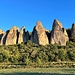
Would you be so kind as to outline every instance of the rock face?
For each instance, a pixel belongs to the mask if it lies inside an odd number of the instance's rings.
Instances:
[[[29,31],[25,32],[25,42],[28,42],[29,38],[29,32],[27,32]]]
[[[12,28],[11,28],[7,36],[5,45],[10,45],[17,44],[18,40],[17,41],[18,37],[17,38],[18,34],[19,28],[15,26]]]
[[[0,29],[0,45],[2,45],[2,41],[1,40],[5,32],[2,32],[4,31]]]
[[[63,28],[62,24],[57,20],[55,19],[53,23],[53,26],[51,31],[49,30],[47,30],[43,27],[41,22],[39,21],[37,22],[35,27],[34,27],[33,31],[29,33],[28,31],[25,31],[25,27],[22,27],[20,31],[19,28],[15,26],[9,30],[8,30],[5,32],[0,29],[0,45],[8,45],[21,44],[23,42],[24,43],[29,41],[27,40],[31,40],[33,43],[41,45],[53,44],[57,43],[55,44],[60,44],[62,46],[66,45],[66,43],[68,40],[73,41],[75,41],[75,25],[73,22],[72,27],[73,28],[67,29],[67,30]]]
[[[2,46],[5,42],[4,39],[6,35],[6,33],[4,33],[1,39],[1,44]]]
[[[63,28],[61,23],[55,19],[53,23],[53,25],[51,33],[51,38],[50,42],[51,44],[55,44],[55,43],[59,44],[63,46],[64,45],[66,45],[66,43],[68,40],[68,36],[66,30],[64,29]]]
[[[4,33],[3,34],[3,35],[1,39],[1,45],[5,45],[7,36],[9,32],[9,30],[8,30]]]
[[[48,38],[46,34],[46,29],[44,28],[43,27],[41,22],[39,20],[36,24],[36,25],[33,30],[31,37],[31,41],[37,44],[44,45],[49,44]]]
[[[75,24],[73,22],[71,30],[71,40],[74,41],[75,41]]]
[[[63,32],[65,36],[68,36],[66,29],[63,28]]]
[[[29,39],[29,35],[28,30],[26,33],[25,31],[25,27],[22,27],[19,33],[18,42],[20,45],[23,41],[24,43],[27,42]]]
[[[4,32],[4,31],[0,29],[0,34],[3,34]]]
[[[18,43],[21,44],[23,42],[25,42],[25,27],[22,27],[19,33]]]

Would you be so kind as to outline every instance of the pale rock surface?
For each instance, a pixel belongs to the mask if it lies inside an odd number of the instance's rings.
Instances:
[[[46,29],[43,27],[41,22],[39,20],[36,24],[36,25],[33,30],[31,37],[31,41],[35,43],[40,45],[44,45],[49,44],[48,38],[46,34]]]
[[[12,45],[17,44],[18,40],[18,34],[19,28],[15,26],[12,28],[11,28],[7,36],[5,45]]]
[[[0,30],[0,45],[2,45],[2,41],[1,40],[5,32],[1,29]]]
[[[19,33],[18,42],[20,44],[23,42],[25,42],[25,27],[22,27]]]
[[[55,44],[55,43],[59,44],[63,46],[64,45],[66,45],[66,43],[68,40],[68,36],[66,30],[63,31],[63,29],[62,25],[59,21],[55,19],[53,23],[53,27],[51,33],[51,38],[50,42],[51,44]]]

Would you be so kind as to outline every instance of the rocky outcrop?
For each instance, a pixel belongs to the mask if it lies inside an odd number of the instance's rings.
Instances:
[[[22,27],[19,33],[18,42],[20,45],[23,41],[24,43],[27,42],[29,39],[29,32],[27,32],[29,31],[25,32],[25,27]]]
[[[2,45],[2,41],[1,40],[5,32],[4,31],[0,29],[0,45]]]
[[[1,44],[2,46],[5,42],[4,39],[6,35],[6,33],[4,33],[1,39]]]
[[[46,34],[46,29],[44,28],[43,27],[41,22],[39,20],[36,24],[36,25],[33,30],[31,37],[31,41],[35,43],[40,45],[44,45],[49,44],[48,38]]]
[[[31,40],[33,43],[41,45],[53,44],[57,43],[55,44],[60,44],[62,46],[66,45],[66,43],[68,40],[73,41],[75,41],[75,25],[73,22],[72,27],[73,28],[67,29],[67,30],[63,28],[62,23],[61,23],[57,20],[55,19],[53,23],[53,26],[51,31],[49,30],[47,30],[43,27],[41,22],[39,21],[37,22],[35,27],[34,28],[32,32],[25,31],[25,27],[22,27],[20,31],[19,28],[15,26],[9,30],[5,32],[0,29],[0,45],[8,45],[21,44],[22,42],[25,43],[29,41],[27,40]]]
[[[9,30],[7,30],[3,35],[1,41],[1,45],[5,45],[8,33],[9,33]]]
[[[19,33],[18,42],[20,44],[23,42],[25,42],[25,27],[22,27]]]
[[[12,28],[11,28],[7,36],[5,45],[10,45],[17,44],[17,42],[18,36],[17,38],[18,34],[19,28],[15,26]]]
[[[71,40],[71,28],[67,29],[66,29],[70,42]]]
[[[0,34],[6,33],[4,31],[0,29]]]
[[[75,41],[75,24],[73,22],[71,30],[71,40],[74,41]]]
[[[66,29],[62,28],[63,30],[64,35],[67,36],[68,36]]]
[[[66,45],[67,40],[68,42],[68,37],[67,33],[65,29],[63,29],[62,25],[59,21],[55,19],[53,23],[53,25],[51,33],[51,38],[50,43],[53,44],[57,43],[58,44],[62,45]]]
[[[27,32],[29,31],[25,32],[25,42],[28,42],[29,38],[29,32]]]

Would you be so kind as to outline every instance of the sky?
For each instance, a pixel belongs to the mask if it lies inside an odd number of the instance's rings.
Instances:
[[[70,28],[72,27],[72,23],[75,23],[75,0],[0,0],[0,30],[1,28],[4,32],[5,31],[13,27],[14,26],[16,26],[20,28],[23,26],[24,26],[27,28],[25,29],[31,32],[32,31],[34,26],[35,26],[37,21],[41,21],[43,25],[43,27],[49,30],[53,29],[52,28],[52,26],[54,19],[55,19],[59,20],[62,24],[64,28]]]

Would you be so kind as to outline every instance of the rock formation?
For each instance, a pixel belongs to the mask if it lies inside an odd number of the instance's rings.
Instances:
[[[9,45],[17,44],[17,42],[18,36],[17,38],[18,34],[19,28],[18,29],[15,25],[13,28],[11,28],[8,34],[6,39],[6,43],[4,44]]]
[[[1,39],[1,44],[2,46],[5,42],[4,39],[6,35],[6,33],[4,33]]]
[[[64,35],[67,36],[68,36],[66,29],[62,28],[63,30]]]
[[[25,27],[22,27],[22,28],[19,33],[18,42],[20,44],[23,42],[25,42]]]
[[[0,34],[6,33],[4,31],[0,29]]]
[[[5,32],[0,29],[0,45],[4,45],[6,41],[6,40],[9,30],[8,30]]]
[[[27,42],[29,39],[29,32],[27,32],[29,31],[25,32],[25,27],[22,27],[19,33],[18,42],[20,45],[23,41],[24,43]]]
[[[30,33],[27,31],[25,31],[25,27],[22,27],[20,31],[19,28],[15,26],[9,30],[8,30],[5,32],[0,29],[0,45],[8,45],[21,44],[22,42],[26,43],[24,42],[28,42],[28,40],[31,40],[33,43],[41,45],[53,44],[57,43],[55,44],[60,44],[62,46],[66,45],[66,43],[68,40],[73,41],[75,41],[75,25],[73,22],[72,27],[73,28],[67,29],[67,30],[63,28],[62,24],[57,20],[55,19],[53,23],[53,26],[51,31],[49,30],[47,30],[43,27],[41,22],[39,20],[36,24],[36,25],[31,33]]]
[[[2,41],[1,40],[5,32],[2,32],[4,31],[0,29],[0,45],[2,45]]]
[[[29,32],[27,32],[29,31],[25,32],[25,42],[28,42],[29,38]]]
[[[68,36],[66,30],[64,29],[63,28],[61,23],[55,19],[53,23],[53,25],[51,33],[51,38],[50,43],[53,44],[57,43],[58,44],[62,45],[66,45],[66,43],[68,40]]]
[[[71,40],[74,41],[75,41],[75,24],[73,22],[71,30]]]
[[[49,44],[48,38],[46,34],[46,29],[44,28],[43,27],[41,22],[39,20],[36,24],[36,25],[33,30],[31,37],[31,41],[37,44],[44,45]]]

